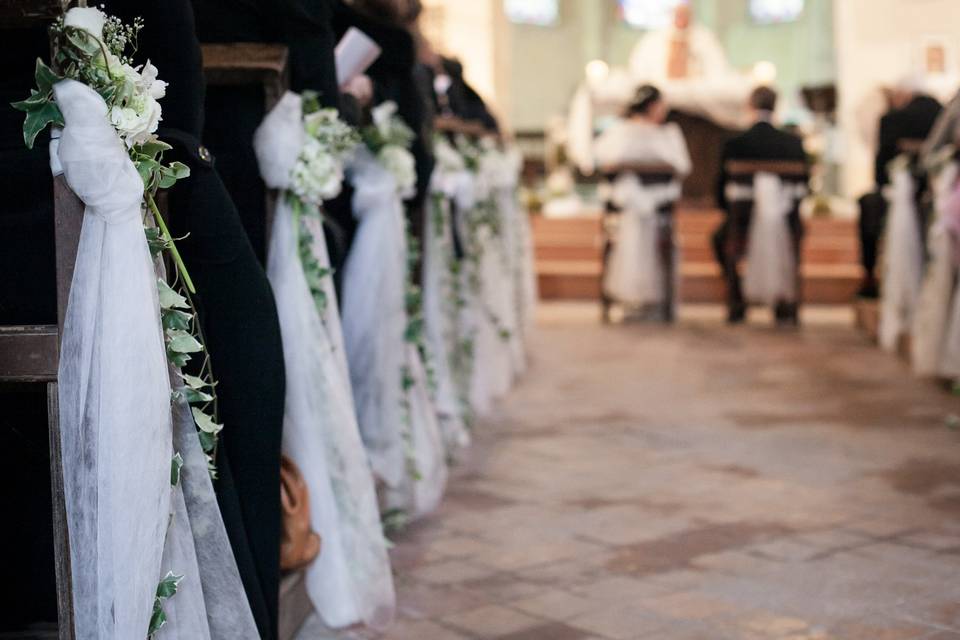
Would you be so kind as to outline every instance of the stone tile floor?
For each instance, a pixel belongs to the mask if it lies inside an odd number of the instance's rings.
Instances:
[[[960,637],[960,434],[946,428],[946,416],[960,411],[960,401],[932,382],[913,379],[904,363],[872,346],[850,327],[848,312],[811,312],[802,331],[777,331],[762,323],[729,329],[720,320],[719,310],[686,310],[677,327],[596,324],[596,307],[546,306],[533,347],[530,370],[496,412],[475,428],[476,445],[456,468],[441,511],[400,535],[394,553],[400,619],[385,640],[722,640],[936,640]]]

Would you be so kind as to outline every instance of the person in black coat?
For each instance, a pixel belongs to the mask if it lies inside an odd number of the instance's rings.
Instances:
[[[223,519],[261,638],[273,639],[277,633],[279,586],[279,553],[281,534],[280,481],[280,450],[285,390],[285,373],[278,317],[270,285],[245,232],[237,210],[216,169],[216,159],[200,141],[204,127],[204,83],[200,49],[195,30],[193,8],[188,0],[173,0],[163,3],[143,3],[136,0],[106,0],[106,11],[129,21],[141,15],[145,25],[140,35],[136,63],[149,59],[158,67],[160,78],[170,83],[162,100],[163,116],[159,137],[174,147],[164,160],[179,160],[190,166],[191,177],[178,182],[168,195],[171,233],[180,238],[178,246],[197,289],[196,303],[217,386],[219,420],[224,423],[216,456],[218,477],[214,484]]]
[[[412,31],[422,9],[416,0],[356,0],[351,6],[339,1],[335,8],[333,22],[335,31],[341,38],[350,27],[358,28],[376,42],[383,52],[366,72],[373,83],[374,95],[373,102],[377,104],[388,100],[397,103],[399,116],[416,134],[410,149],[416,161],[417,186],[415,195],[405,203],[411,232],[418,241],[423,239],[425,203],[435,162],[432,153],[432,120],[427,100],[416,77],[416,44]]]
[[[875,160],[875,189],[861,197],[858,202],[860,207],[859,230],[861,250],[861,261],[864,271],[864,278],[858,296],[875,299],[879,294],[879,288],[875,273],[879,242],[885,226],[887,203],[881,191],[889,182],[888,167],[891,161],[903,152],[901,145],[905,140],[926,140],[943,108],[937,100],[904,84],[890,94],[891,109],[880,119],[878,148]]]
[[[772,114],[776,107],[777,93],[768,87],[759,87],[753,91],[749,99],[749,106],[754,115],[755,122],[748,130],[726,142],[722,150],[721,169],[717,192],[717,200],[725,214],[724,220],[712,237],[715,256],[722,269],[727,286],[728,320],[733,323],[741,322],[745,319],[746,307],[736,263],[743,253],[749,232],[750,212],[745,210],[735,217],[730,214],[733,203],[728,202],[725,191],[729,177],[724,167],[729,160],[778,160],[807,162],[801,139],[775,127],[771,122]],[[802,233],[802,225],[798,211],[795,207],[789,217],[788,222],[797,250],[797,258],[799,264],[799,244]],[[783,304],[776,308],[777,320],[783,322],[796,322],[796,306]]]

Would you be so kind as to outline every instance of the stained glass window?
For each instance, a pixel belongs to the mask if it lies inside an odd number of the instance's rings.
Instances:
[[[504,0],[505,12],[509,20],[516,23],[543,26],[553,25],[558,21],[559,15],[558,0]]]
[[[802,12],[804,7],[804,0],[750,0],[750,10],[753,20],[759,23],[768,24],[792,21],[798,19]]]
[[[619,0],[622,17],[630,26],[641,29],[658,29],[666,27],[671,23],[673,10],[682,0]]]

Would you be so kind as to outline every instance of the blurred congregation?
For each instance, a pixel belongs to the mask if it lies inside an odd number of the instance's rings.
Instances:
[[[5,66],[0,88],[0,437],[6,457],[0,554],[14,590],[1,606],[0,638],[335,639],[389,635],[399,601],[390,549],[410,526],[431,526],[451,476],[484,422],[529,371],[538,300],[585,302],[603,323],[679,325],[686,304],[711,304],[729,325],[750,324],[760,313],[783,332],[801,332],[809,307],[848,308],[865,336],[906,359],[916,374],[953,386],[960,381],[960,62],[960,13],[950,0],[931,0],[907,17],[905,0],[470,0],[107,0],[96,6],[69,0],[8,0],[0,8]]]

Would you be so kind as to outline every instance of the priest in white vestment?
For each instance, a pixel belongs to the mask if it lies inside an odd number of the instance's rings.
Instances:
[[[702,79],[722,77],[729,73],[729,67],[724,50],[714,33],[707,27],[694,23],[693,8],[686,2],[681,2],[675,9],[672,25],[664,29],[650,32],[643,37],[633,50],[630,60],[630,71],[636,81],[656,83],[697,78]]]

